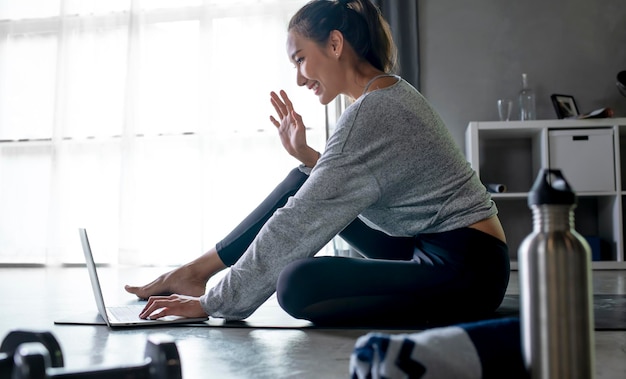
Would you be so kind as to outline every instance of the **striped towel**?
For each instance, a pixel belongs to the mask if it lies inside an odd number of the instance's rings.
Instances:
[[[430,329],[420,332],[408,334],[389,334],[372,332],[358,338],[350,360],[350,375],[352,379],[396,379],[405,378],[418,379],[506,378],[529,378],[528,374],[524,367],[521,342],[519,318],[503,318],[455,325]]]

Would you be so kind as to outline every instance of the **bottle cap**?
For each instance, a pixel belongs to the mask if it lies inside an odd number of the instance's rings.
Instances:
[[[541,169],[530,191],[528,198],[528,205],[556,204],[565,205],[574,205],[577,201],[576,195],[569,184],[564,177],[560,169],[543,169]]]

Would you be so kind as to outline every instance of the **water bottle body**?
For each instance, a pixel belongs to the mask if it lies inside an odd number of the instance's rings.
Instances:
[[[568,228],[557,229],[538,226],[535,222],[535,229],[521,244],[518,255],[518,263],[520,279],[522,340],[525,364],[533,379],[544,378],[593,378],[595,369],[591,272],[590,261],[590,249],[586,241],[575,230]]]

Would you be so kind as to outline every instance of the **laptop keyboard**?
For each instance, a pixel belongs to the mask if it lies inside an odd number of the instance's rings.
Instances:
[[[107,310],[111,316],[118,320],[124,321],[127,320],[138,320],[140,313],[144,306],[139,305],[137,306],[121,306],[111,307],[107,308]]]

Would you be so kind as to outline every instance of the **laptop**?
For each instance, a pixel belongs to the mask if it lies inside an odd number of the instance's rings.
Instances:
[[[95,299],[99,314],[109,327],[146,326],[163,325],[175,323],[190,323],[207,321],[209,317],[197,318],[187,318],[175,316],[166,316],[162,318],[153,320],[149,319],[138,318],[146,303],[140,303],[117,306],[106,306],[100,284],[94,259],[88,238],[86,229],[80,228],[79,232],[86,263]]]

